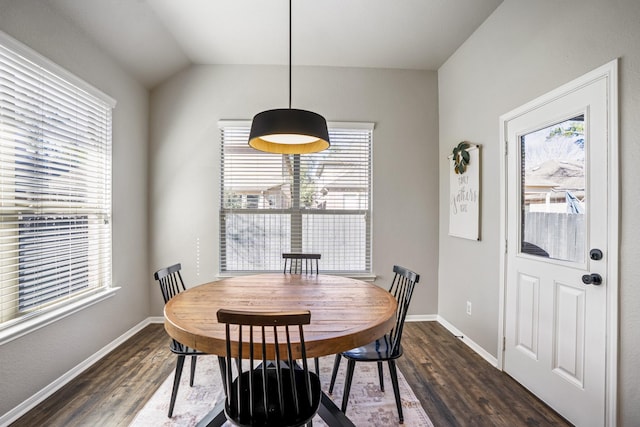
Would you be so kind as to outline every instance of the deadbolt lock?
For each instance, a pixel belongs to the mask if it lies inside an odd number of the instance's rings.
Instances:
[[[589,255],[591,260],[600,260],[603,258],[603,254],[601,250],[599,249],[591,249]]]

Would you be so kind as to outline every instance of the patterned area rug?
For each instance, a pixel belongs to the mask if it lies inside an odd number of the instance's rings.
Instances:
[[[185,364],[172,419],[167,416],[173,378],[173,371],[135,418],[129,427],[181,427],[194,426],[218,402],[224,399],[218,365],[215,355],[198,358],[194,387],[189,387],[188,383],[189,361]],[[384,367],[385,380],[385,392],[380,392],[376,363],[358,363],[356,366],[346,414],[356,426],[368,427],[399,426],[398,417],[387,363]],[[404,416],[404,427],[433,427],[432,423],[400,371],[398,372],[400,391]],[[322,390],[328,390],[334,356],[328,356],[320,359]],[[346,364],[343,358],[332,397],[339,407],[341,403]],[[313,426],[327,426],[317,415],[313,421]],[[309,360],[311,369],[314,361]]]

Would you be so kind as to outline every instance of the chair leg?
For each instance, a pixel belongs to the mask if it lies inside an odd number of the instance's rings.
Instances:
[[[342,354],[338,353],[335,358],[334,365],[332,372],[331,381],[330,380],[329,394],[332,394],[336,379],[339,367],[341,360],[341,355]]]
[[[196,356],[192,356],[191,359],[191,363],[190,380],[189,384],[192,388],[193,387],[195,374],[196,368],[196,364],[197,358]]]
[[[172,416],[176,398],[182,372],[185,360],[185,356],[180,354],[177,358],[176,367],[172,391],[168,413],[168,417],[171,418]]]
[[[380,389],[383,393],[384,392],[384,388],[383,371],[383,365],[381,361],[379,361],[378,363],[377,361],[378,375],[379,375]]]
[[[223,387],[226,397],[227,391],[227,387],[226,376],[227,378],[226,371],[226,360],[224,357],[218,356],[217,358],[218,360]]]
[[[319,358],[316,357],[314,360],[315,366],[315,370],[317,375],[320,376],[320,371]]]
[[[341,411],[346,414],[346,410],[352,381],[355,365],[355,360],[348,359],[347,371],[342,400]]]
[[[402,424],[404,420],[403,415],[400,395],[396,367],[395,360],[388,360],[389,367],[395,398],[399,416],[399,423]]]

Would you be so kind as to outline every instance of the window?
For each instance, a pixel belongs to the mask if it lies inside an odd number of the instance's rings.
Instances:
[[[323,152],[301,155],[284,155],[264,153],[248,147],[250,122],[220,122],[222,146],[221,161],[220,272],[249,272],[282,270],[282,252],[310,252],[322,254],[321,271],[348,274],[371,274],[371,158],[373,124],[339,123],[329,125],[331,147]]]
[[[9,37],[0,33],[0,329],[71,303],[110,287],[111,277],[111,115],[114,101]]]

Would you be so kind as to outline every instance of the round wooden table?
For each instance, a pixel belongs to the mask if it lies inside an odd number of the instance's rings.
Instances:
[[[373,284],[340,276],[285,274],[280,273],[243,276],[229,278],[191,288],[177,295],[166,304],[164,310],[165,328],[169,335],[180,343],[209,354],[225,355],[225,326],[217,323],[216,313],[221,308],[237,310],[272,311],[310,310],[312,323],[304,328],[307,357],[317,357],[338,353],[364,345],[389,332],[394,325],[397,302],[389,292]]]
[[[224,325],[218,324],[216,314],[220,308],[236,310],[270,311],[310,310],[312,322],[304,327],[307,357],[317,357],[339,353],[367,344],[389,332],[394,325],[397,302],[389,292],[373,284],[339,276],[286,274],[280,273],[233,277],[205,284],[187,290],[173,297],[164,307],[165,329],[172,338],[192,348],[222,357],[226,354]],[[355,427],[353,423],[340,411],[329,397],[323,393],[318,414],[330,426],[340,426]],[[198,424],[198,426],[221,426],[226,420],[223,401],[217,404]]]

